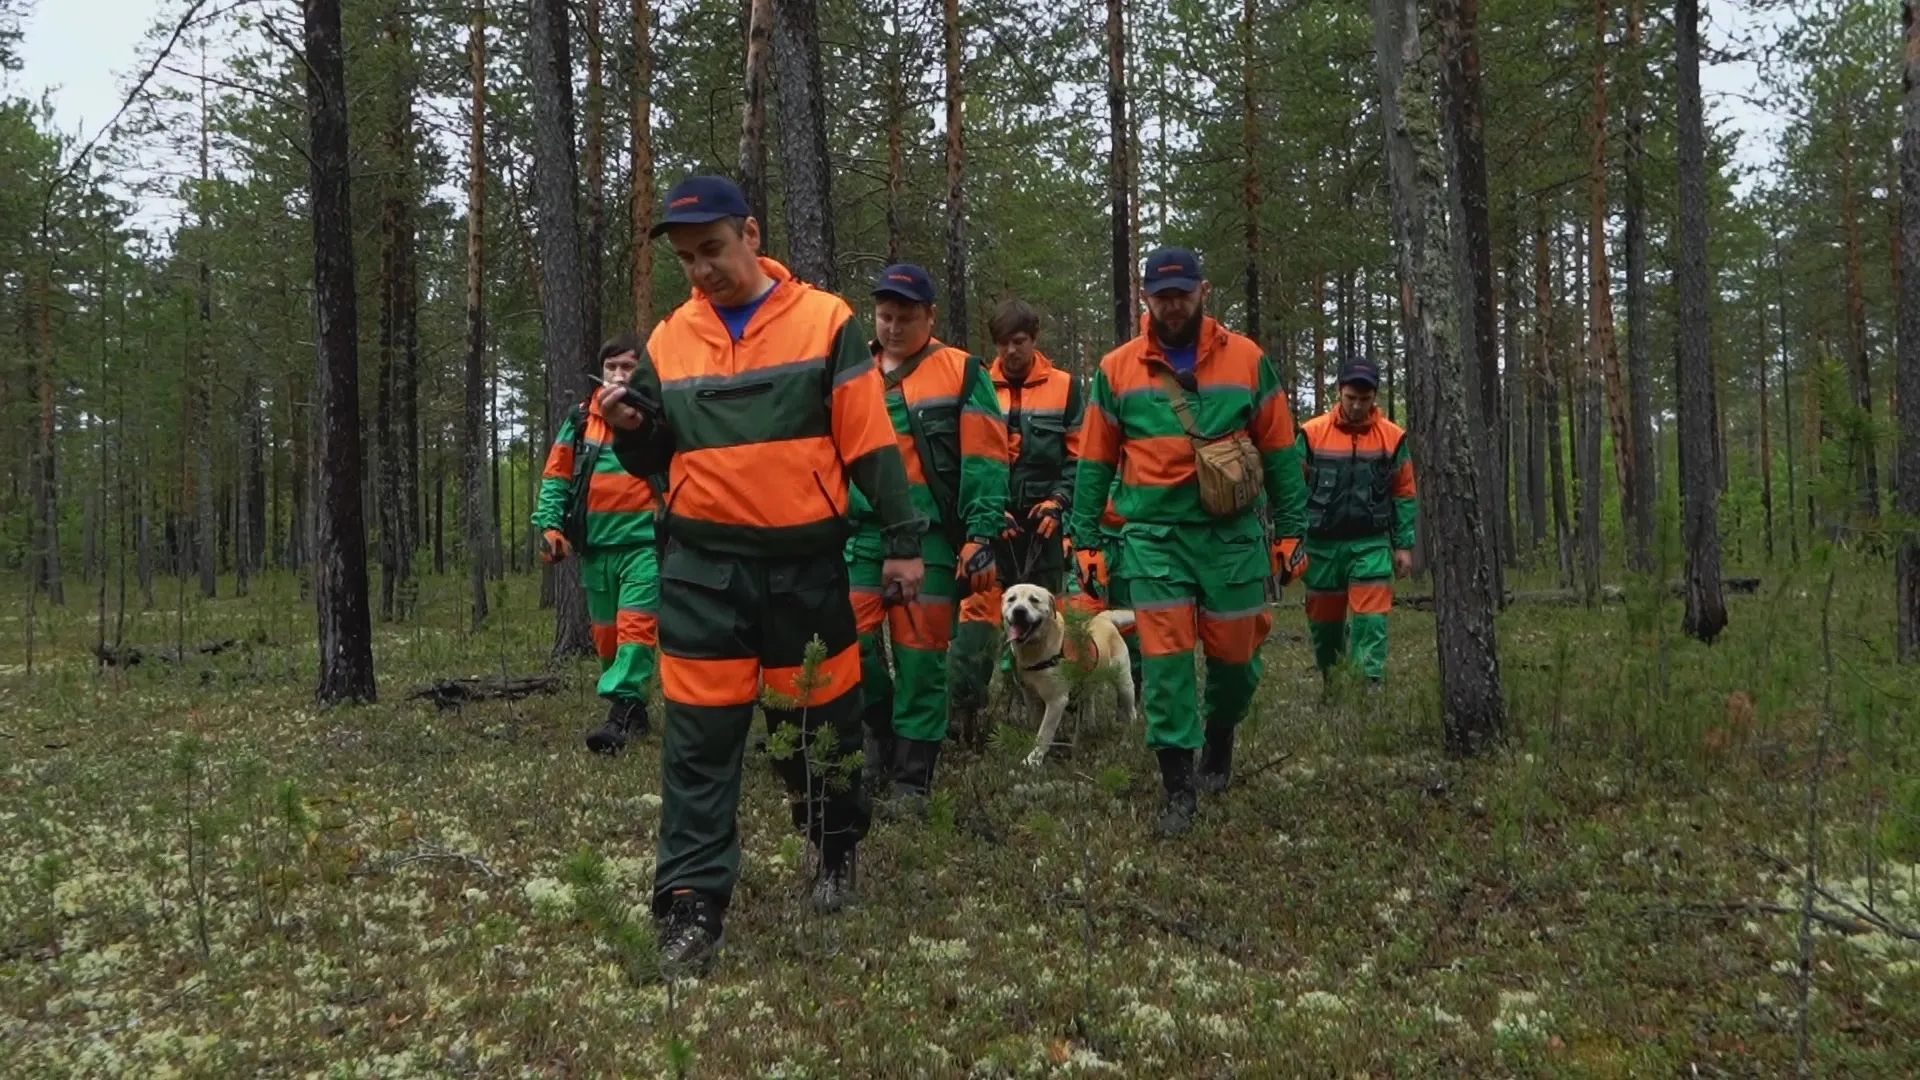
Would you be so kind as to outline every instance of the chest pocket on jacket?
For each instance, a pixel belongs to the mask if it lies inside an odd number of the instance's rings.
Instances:
[[[911,406],[925,441],[924,455],[932,460],[922,460],[923,470],[930,474],[936,474],[945,481],[949,490],[956,493],[961,469],[960,424],[961,407],[956,403],[923,406]]]

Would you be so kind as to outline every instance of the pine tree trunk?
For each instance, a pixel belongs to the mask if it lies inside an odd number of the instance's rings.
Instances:
[[[1772,361],[1767,341],[1769,313],[1765,304],[1761,303],[1757,311],[1758,348],[1757,357],[1759,402],[1758,413],[1758,454],[1762,484],[1762,500],[1765,528],[1765,546],[1767,561],[1771,564],[1774,556],[1775,538],[1770,404],[1769,397],[1769,371]]]
[[[779,97],[782,162],[791,270],[799,278],[833,292],[839,287],[831,193],[831,164],[826,134],[825,102],[817,8],[814,0],[776,0],[774,26],[775,89]]]
[[[478,631],[489,613],[487,578],[495,557],[491,546],[495,535],[489,516],[486,478],[483,470],[486,463],[487,383],[484,255],[486,170],[485,152],[486,96],[486,0],[475,0],[467,42],[472,86],[468,149],[467,282],[465,302],[466,356],[462,440],[462,485],[465,507],[464,518],[471,585],[471,626]]]
[[[56,380],[52,322],[53,302],[51,276],[52,251],[43,223],[40,240],[45,255],[39,288],[37,357],[39,404],[38,440],[31,476],[34,522],[31,584],[45,595],[51,604],[62,607],[65,601],[60,552],[58,502],[55,391]]]
[[[580,243],[576,228],[578,199],[573,155],[571,65],[566,0],[529,0],[530,74],[534,99],[534,203],[538,215],[545,360],[548,374],[547,431],[558,430],[568,410],[588,393],[587,374],[596,350],[587,333],[582,303]],[[567,560],[553,574],[556,623],[553,655],[556,660],[592,654],[593,646],[577,560]]]
[[[1715,412],[1712,377],[1707,240],[1708,236],[1704,122],[1700,80],[1699,0],[1677,0],[1675,17],[1679,60],[1679,117],[1680,233],[1678,278],[1679,310],[1679,417],[1681,448],[1683,534],[1686,550],[1684,631],[1710,644],[1727,624],[1727,614],[1722,590],[1720,540],[1717,525],[1718,488],[1714,439]]]
[[[1612,281],[1607,248],[1606,226],[1609,215],[1607,188],[1607,79],[1606,42],[1611,0],[1595,0],[1594,111],[1589,122],[1592,145],[1589,178],[1590,209],[1589,234],[1590,317],[1594,360],[1604,384],[1608,419],[1614,445],[1613,457],[1622,519],[1630,536],[1638,532],[1635,516],[1639,502],[1635,493],[1640,479],[1634,468],[1634,433],[1630,425],[1626,395],[1617,346]],[[1598,524],[1589,542],[1598,548]]]
[[[1920,662],[1920,539],[1910,523],[1920,518],[1920,0],[1903,0],[1904,51],[1900,153],[1901,203],[1901,267],[1899,299],[1897,381],[1901,406],[1899,413],[1899,453],[1897,508],[1909,521],[1896,560],[1896,591],[1898,614],[1898,655],[1903,662]]]
[[[1260,254],[1260,176],[1258,164],[1259,126],[1256,118],[1255,69],[1255,0],[1244,0],[1240,32],[1242,79],[1244,185],[1245,299],[1246,335],[1255,342],[1262,342],[1262,320],[1259,270]]]
[[[1536,195],[1536,220],[1533,237],[1534,311],[1533,325],[1534,349],[1526,375],[1528,406],[1528,488],[1531,546],[1537,551],[1545,541],[1548,529],[1547,432],[1548,357],[1550,348],[1551,258],[1546,225],[1544,200]]]
[[[360,438],[356,316],[346,103],[339,0],[303,0],[315,265],[314,284],[318,331],[320,424],[318,430],[318,554],[315,577],[318,611],[320,666],[318,697],[324,703],[376,699],[367,596],[365,533],[361,511]]]
[[[1442,59],[1441,89],[1444,100],[1450,178],[1462,215],[1459,285],[1465,306],[1461,331],[1467,360],[1469,436],[1482,481],[1478,486],[1484,503],[1481,517],[1491,530],[1485,538],[1497,552],[1507,505],[1506,486],[1492,480],[1504,474],[1495,434],[1499,429],[1500,411],[1498,337],[1492,267],[1489,192],[1484,137],[1480,63],[1477,20],[1479,0],[1440,0],[1435,12]],[[1491,563],[1489,584],[1496,609],[1504,604],[1504,572],[1497,556]]]
[[[653,65],[649,0],[632,0],[634,47],[636,69],[631,110],[631,187],[630,200],[633,252],[631,278],[634,331],[644,336],[653,324],[653,249],[648,235],[654,223],[655,184],[652,130],[651,88]],[[761,93],[764,114],[764,87]]]
[[[1503,273],[1504,305],[1502,355],[1504,359],[1503,378],[1503,402],[1500,433],[1501,457],[1506,466],[1499,481],[1508,488],[1507,517],[1503,524],[1501,557],[1506,567],[1518,569],[1519,508],[1516,501],[1527,493],[1526,476],[1527,462],[1524,452],[1522,429],[1527,412],[1523,380],[1525,368],[1521,343],[1520,248],[1520,225],[1518,196],[1510,193],[1508,220],[1513,224],[1513,241],[1506,249],[1507,257]]]
[[[586,58],[584,176],[585,239],[583,271],[582,304],[586,339],[597,347],[603,336],[605,208],[605,98],[603,82],[602,0],[584,0],[584,19]]]
[[[1116,347],[1134,336],[1133,263],[1131,218],[1129,212],[1129,154],[1132,132],[1127,117],[1127,92],[1125,78],[1126,38],[1123,17],[1123,0],[1107,0],[1107,90],[1110,148],[1109,171],[1109,192],[1111,207],[1111,257],[1114,343]]]
[[[773,56],[774,0],[751,0],[744,80],[745,101],[739,155],[743,194],[761,224],[763,237],[767,237],[772,224],[767,192],[768,153],[766,143],[766,96]]]
[[[947,213],[946,230],[946,305],[948,320],[946,343],[964,349],[969,347],[969,322],[968,318],[964,127],[964,35],[959,13],[959,0],[944,0],[943,24],[946,66],[945,94],[946,114]]]
[[[1625,78],[1627,98],[1624,212],[1627,323],[1629,331],[1627,364],[1631,472],[1636,479],[1630,496],[1634,511],[1627,521],[1629,565],[1641,573],[1653,572],[1658,483],[1652,414],[1652,370],[1648,324],[1651,308],[1648,295],[1644,181],[1643,96],[1645,61],[1642,49],[1642,0],[1629,0],[1628,57]]]
[[[887,121],[888,155],[885,194],[885,212],[887,236],[886,264],[893,265],[901,262],[905,242],[905,226],[901,209],[901,194],[904,183],[904,115],[906,108],[902,50],[901,14],[899,0],[893,0],[890,11],[891,30],[887,60]]]
[[[1799,561],[1799,523],[1797,469],[1797,430],[1794,423],[1793,402],[1793,376],[1788,344],[1788,333],[1784,268],[1779,245],[1779,231],[1774,230],[1773,257],[1776,280],[1779,352],[1780,356],[1780,393],[1783,411],[1784,438],[1787,475],[1787,508],[1786,519],[1790,557],[1796,565]]]
[[[1505,731],[1505,708],[1494,623],[1493,556],[1486,535],[1477,465],[1469,435],[1471,408],[1464,391],[1468,384],[1456,328],[1456,252],[1464,238],[1450,242],[1446,184],[1449,168],[1440,151],[1439,120],[1432,110],[1431,75],[1419,42],[1419,11],[1410,0],[1374,0],[1375,42],[1382,94],[1397,259],[1402,281],[1409,285],[1413,301],[1409,319],[1408,364],[1424,390],[1416,390],[1416,425],[1426,427],[1423,481],[1434,550],[1449,553],[1434,568],[1442,718],[1448,750],[1471,755],[1491,746]],[[1460,16],[1454,0],[1442,0],[1440,22]]]
[[[1313,274],[1311,319],[1313,333],[1311,386],[1315,416],[1324,413],[1329,406],[1327,400],[1329,380],[1326,367],[1325,332],[1324,320],[1325,304],[1325,276],[1316,268]]]
[[[1572,588],[1574,580],[1573,537],[1570,521],[1565,458],[1567,442],[1562,421],[1560,388],[1564,351],[1559,346],[1553,320],[1552,280],[1563,275],[1543,259],[1544,272],[1539,301],[1542,313],[1539,373],[1545,423],[1545,434],[1551,486],[1550,490],[1560,582],[1563,588]],[[1544,256],[1547,232],[1546,210],[1543,200],[1539,206],[1537,226]]]
[[[1876,451],[1870,425],[1873,401],[1867,331],[1859,199],[1856,175],[1856,152],[1851,112],[1844,105],[1840,114],[1839,135],[1846,276],[1848,347],[1847,368],[1854,406],[1860,411],[1849,439],[1859,492],[1859,509],[1869,520],[1878,518],[1880,511]]]

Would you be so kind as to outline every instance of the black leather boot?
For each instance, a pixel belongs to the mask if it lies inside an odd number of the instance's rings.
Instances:
[[[1175,838],[1190,831],[1197,812],[1197,801],[1194,784],[1193,751],[1168,747],[1157,752],[1165,793],[1165,800],[1159,820],[1159,830],[1162,838]]]
[[[624,748],[629,738],[637,738],[646,735],[650,725],[645,701],[631,699],[617,699],[610,702],[607,719],[600,728],[586,735],[586,745],[594,753],[617,754]]]
[[[1232,726],[1222,726],[1217,728],[1209,728],[1206,734],[1206,741],[1200,755],[1197,783],[1199,790],[1210,795],[1217,795],[1226,791],[1230,783],[1230,777],[1235,741],[1236,729]]]
[[[896,818],[909,815],[925,818],[936,766],[942,744],[937,741],[922,741],[902,737],[896,739],[896,752],[892,794],[882,805],[888,818]]]

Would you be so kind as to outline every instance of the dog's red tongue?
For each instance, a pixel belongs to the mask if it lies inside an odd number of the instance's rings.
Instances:
[[[1018,625],[1009,620],[1005,625],[1006,638],[1008,642],[1016,644],[1024,640],[1024,634]]]

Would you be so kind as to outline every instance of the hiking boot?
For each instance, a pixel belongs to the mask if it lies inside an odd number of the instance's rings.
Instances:
[[[1194,787],[1193,752],[1184,749],[1168,748],[1157,752],[1166,795],[1158,825],[1162,838],[1174,838],[1189,832],[1197,813],[1197,801]]]
[[[1229,786],[1236,731],[1232,725],[1208,730],[1205,744],[1201,752],[1196,782],[1199,790],[1210,795],[1223,794]]]
[[[1366,691],[1369,696],[1377,697],[1383,694],[1384,690],[1383,678],[1378,676],[1368,677]]]
[[[720,910],[709,898],[693,889],[673,890],[669,911],[660,922],[658,944],[661,973],[668,980],[701,977],[710,970],[723,944],[723,930]]]
[[[877,735],[869,728],[863,742],[863,762],[861,776],[863,787],[870,796],[876,798],[882,797],[890,785],[892,768],[896,753],[896,738],[891,734]]]
[[[892,819],[910,816],[925,819],[936,765],[942,745],[939,741],[914,740],[901,737],[896,739],[896,754],[893,775],[893,790],[891,796],[879,804],[885,817]]]
[[[629,738],[637,738],[646,734],[649,728],[649,721],[645,702],[640,700],[616,699],[610,702],[607,719],[601,727],[586,736],[586,745],[591,752],[603,754],[616,754],[623,750]]]
[[[833,858],[823,854],[810,887],[807,904],[815,914],[835,914],[855,899],[856,873],[856,860],[854,851],[850,848]]]
[[[968,706],[952,706],[950,713],[950,730],[959,744],[967,750],[977,752],[985,748],[988,742],[988,733],[979,708]]]

